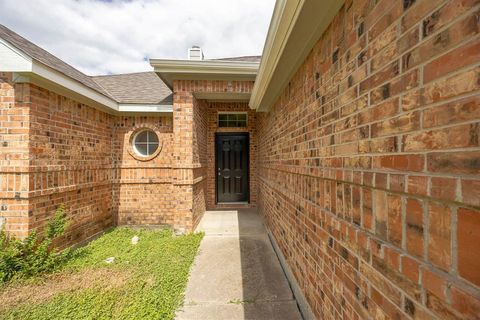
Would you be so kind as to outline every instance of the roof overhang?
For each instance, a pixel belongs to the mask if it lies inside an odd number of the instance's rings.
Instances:
[[[172,114],[173,112],[173,105],[158,105],[136,104],[119,104],[119,112],[126,113],[153,113],[168,114]]]
[[[152,105],[128,105],[120,104],[116,101],[105,95],[47,66],[25,54],[8,43],[0,39],[0,70],[2,72],[13,72],[13,81],[17,83],[31,83],[44,88],[73,99],[78,102],[86,104],[111,114],[140,113],[149,113],[168,114],[173,112],[173,105],[162,106]]]
[[[254,81],[256,77],[259,67],[259,62],[231,61],[207,60],[177,60],[155,59],[151,59],[150,63],[154,68],[154,70],[170,89],[173,89],[173,80],[245,80]]]
[[[195,92],[193,93],[196,99],[201,99],[214,102],[246,102],[250,101],[251,93],[234,92]]]
[[[259,111],[268,111],[276,101],[290,80],[301,65],[340,9],[346,0],[277,0],[268,33],[259,70],[250,101],[250,107]]]

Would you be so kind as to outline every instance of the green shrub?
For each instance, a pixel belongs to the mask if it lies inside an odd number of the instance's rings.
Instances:
[[[8,237],[3,229],[0,233],[0,283],[4,283],[17,278],[28,278],[43,273],[52,271],[59,267],[69,256],[70,251],[66,250],[61,253],[51,245],[53,240],[64,233],[66,228],[66,223],[65,210],[62,204],[56,211],[55,215],[48,223],[43,239],[39,240],[36,232],[34,230],[25,240],[19,240],[13,237]]]

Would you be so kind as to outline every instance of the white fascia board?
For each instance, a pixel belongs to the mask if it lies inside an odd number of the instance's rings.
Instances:
[[[43,88],[73,99],[74,100],[91,106],[108,113],[113,114],[156,114],[167,115],[173,113],[173,105],[154,105],[132,104],[119,104],[114,100],[95,90],[33,59],[7,42],[0,38],[0,72],[13,72],[13,81],[19,83],[31,83]],[[245,62],[244,66],[249,65]]]
[[[306,58],[318,40],[328,27],[335,16],[343,5],[346,0],[277,0],[264,49],[259,70],[250,101],[250,107],[259,111],[267,111],[271,108],[294,74]]]
[[[119,104],[115,101],[82,84],[59,73],[54,70],[34,61],[32,72],[15,72],[13,80],[18,83],[32,83],[38,86],[52,91],[64,96],[69,97],[78,102],[91,106],[108,113],[116,115],[121,114],[125,115],[150,114],[158,114],[167,115],[173,113],[173,105],[155,105],[133,104]]]
[[[32,59],[18,50],[7,42],[0,38],[0,72],[32,72]]]
[[[255,80],[258,70],[260,64],[257,62],[235,61],[201,60],[177,60],[151,59],[150,63],[154,68],[154,70],[169,87],[173,89],[173,80],[184,80],[188,79],[195,80]]]
[[[80,102],[88,104],[92,104],[108,112],[114,112],[118,111],[118,103],[110,98],[47,66],[33,59],[7,42],[0,38],[0,72],[10,72],[14,73],[13,81],[18,82],[33,83],[45,88],[64,95],[69,96]]]
[[[204,73],[219,73],[217,72],[228,73],[256,74],[259,67],[259,62],[235,61],[202,60],[184,60],[154,59],[150,59],[150,64],[155,68],[157,72],[165,71],[172,72],[181,72]]]
[[[257,80],[252,91],[252,96],[250,102],[250,107],[253,109],[259,109],[260,101],[267,89],[267,87],[273,77],[273,73],[278,63],[292,30],[294,24],[298,16],[300,9],[304,2],[304,0],[277,0],[275,5],[273,14],[269,28],[260,64],[259,72],[257,76]]]
[[[173,113],[173,105],[154,105],[134,104],[119,104],[119,111],[122,112],[132,112],[137,113],[135,112],[146,113]]]
[[[34,61],[32,71],[35,75],[39,76],[55,84],[57,84],[67,89],[85,97],[109,108],[114,111],[118,111],[118,103],[112,99],[74,80],[69,77],[64,75],[57,71],[50,68],[39,62]]]

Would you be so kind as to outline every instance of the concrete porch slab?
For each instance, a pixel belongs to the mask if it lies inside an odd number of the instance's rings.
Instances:
[[[248,208],[249,209],[227,210],[208,211],[205,213],[196,229],[197,232],[204,232],[206,236],[233,236],[262,235],[266,235],[266,231],[261,218],[257,213],[256,209]]]
[[[261,218],[254,209],[235,210],[206,212],[196,231],[205,231],[205,237],[200,246],[199,253],[192,268],[185,296],[185,304],[177,314],[178,320],[210,319],[301,319],[297,305],[282,269],[269,240]]]

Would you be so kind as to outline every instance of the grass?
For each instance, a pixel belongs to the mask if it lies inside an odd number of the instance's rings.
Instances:
[[[173,236],[170,230],[152,231],[117,228],[86,246],[75,251],[74,256],[59,272],[29,281],[15,282],[0,289],[0,319],[166,319],[173,319],[177,308],[181,305],[190,267],[197,252],[202,235],[194,234],[178,237]],[[141,239],[137,245],[131,245],[131,238],[137,234]],[[115,256],[115,263],[107,264],[104,259]]]

